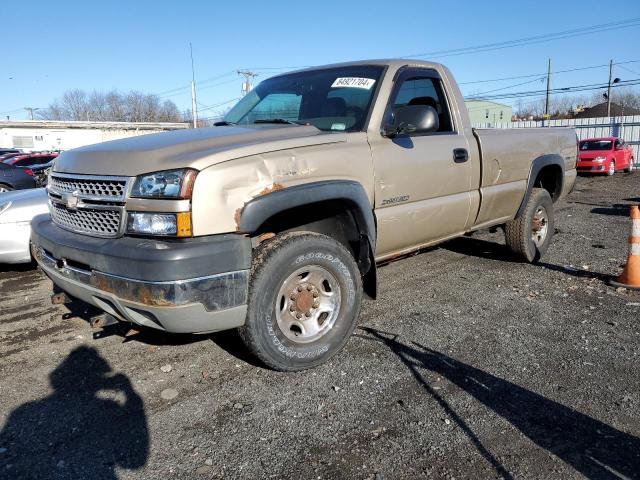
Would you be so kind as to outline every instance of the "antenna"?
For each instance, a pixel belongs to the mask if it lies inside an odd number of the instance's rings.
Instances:
[[[193,128],[197,128],[197,113],[196,98],[195,81],[194,64],[192,46],[191,41],[189,44],[190,48],[190,52],[192,72],[191,92],[192,104],[192,112]]]

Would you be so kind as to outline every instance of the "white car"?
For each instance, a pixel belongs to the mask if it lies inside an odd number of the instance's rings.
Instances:
[[[31,221],[35,216],[49,213],[47,195],[44,188],[20,190],[0,194],[0,263],[27,263],[31,261],[29,245],[31,232]]]

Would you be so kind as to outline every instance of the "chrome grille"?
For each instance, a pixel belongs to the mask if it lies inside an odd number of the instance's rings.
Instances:
[[[120,201],[124,200],[127,192],[127,178],[115,177],[111,178],[107,177],[77,176],[69,176],[55,173],[51,175],[49,188],[54,192],[63,193],[72,193],[76,192],[82,197],[96,199],[100,199]]]
[[[116,237],[120,234],[120,230],[122,225],[122,209],[117,208],[111,209],[99,209],[85,208],[74,210],[68,209],[63,205],[53,201],[51,203],[51,217],[54,222],[64,228],[85,234],[104,237]]]

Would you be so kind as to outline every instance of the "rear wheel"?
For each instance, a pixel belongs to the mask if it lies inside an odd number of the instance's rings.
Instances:
[[[0,193],[8,192],[13,190],[13,188],[8,185],[1,183],[0,184]]]
[[[282,235],[263,243],[255,250],[249,292],[249,306],[245,325],[240,328],[240,334],[248,348],[268,366],[277,370],[290,371],[307,369],[325,362],[342,349],[356,327],[362,294],[361,277],[356,263],[350,252],[341,244],[324,235],[306,232],[295,232]]]
[[[539,261],[546,252],[554,232],[554,216],[552,200],[547,190],[540,188],[533,188],[524,210],[520,216],[505,224],[505,239],[510,250],[524,260],[531,263]]]
[[[609,166],[607,172],[606,172],[608,176],[613,176],[616,170],[615,163],[614,159],[613,161],[612,159],[609,164]]]

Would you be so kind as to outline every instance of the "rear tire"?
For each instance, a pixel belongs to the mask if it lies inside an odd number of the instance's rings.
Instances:
[[[613,176],[615,173],[616,169],[614,160],[611,160],[609,164],[609,166],[607,172],[606,171],[607,176]]]
[[[294,232],[277,236],[255,248],[249,290],[249,306],[245,325],[239,329],[240,335],[250,351],[269,367],[282,371],[295,371],[314,367],[325,362],[343,348],[356,327],[362,295],[362,282],[356,262],[350,252],[341,244],[324,235],[307,232]]]
[[[505,235],[506,243],[511,251],[524,261],[531,263],[538,262],[545,253],[549,246],[554,232],[554,216],[552,200],[547,190],[540,188],[534,188],[531,192],[524,210],[520,216],[506,223],[505,228]]]

